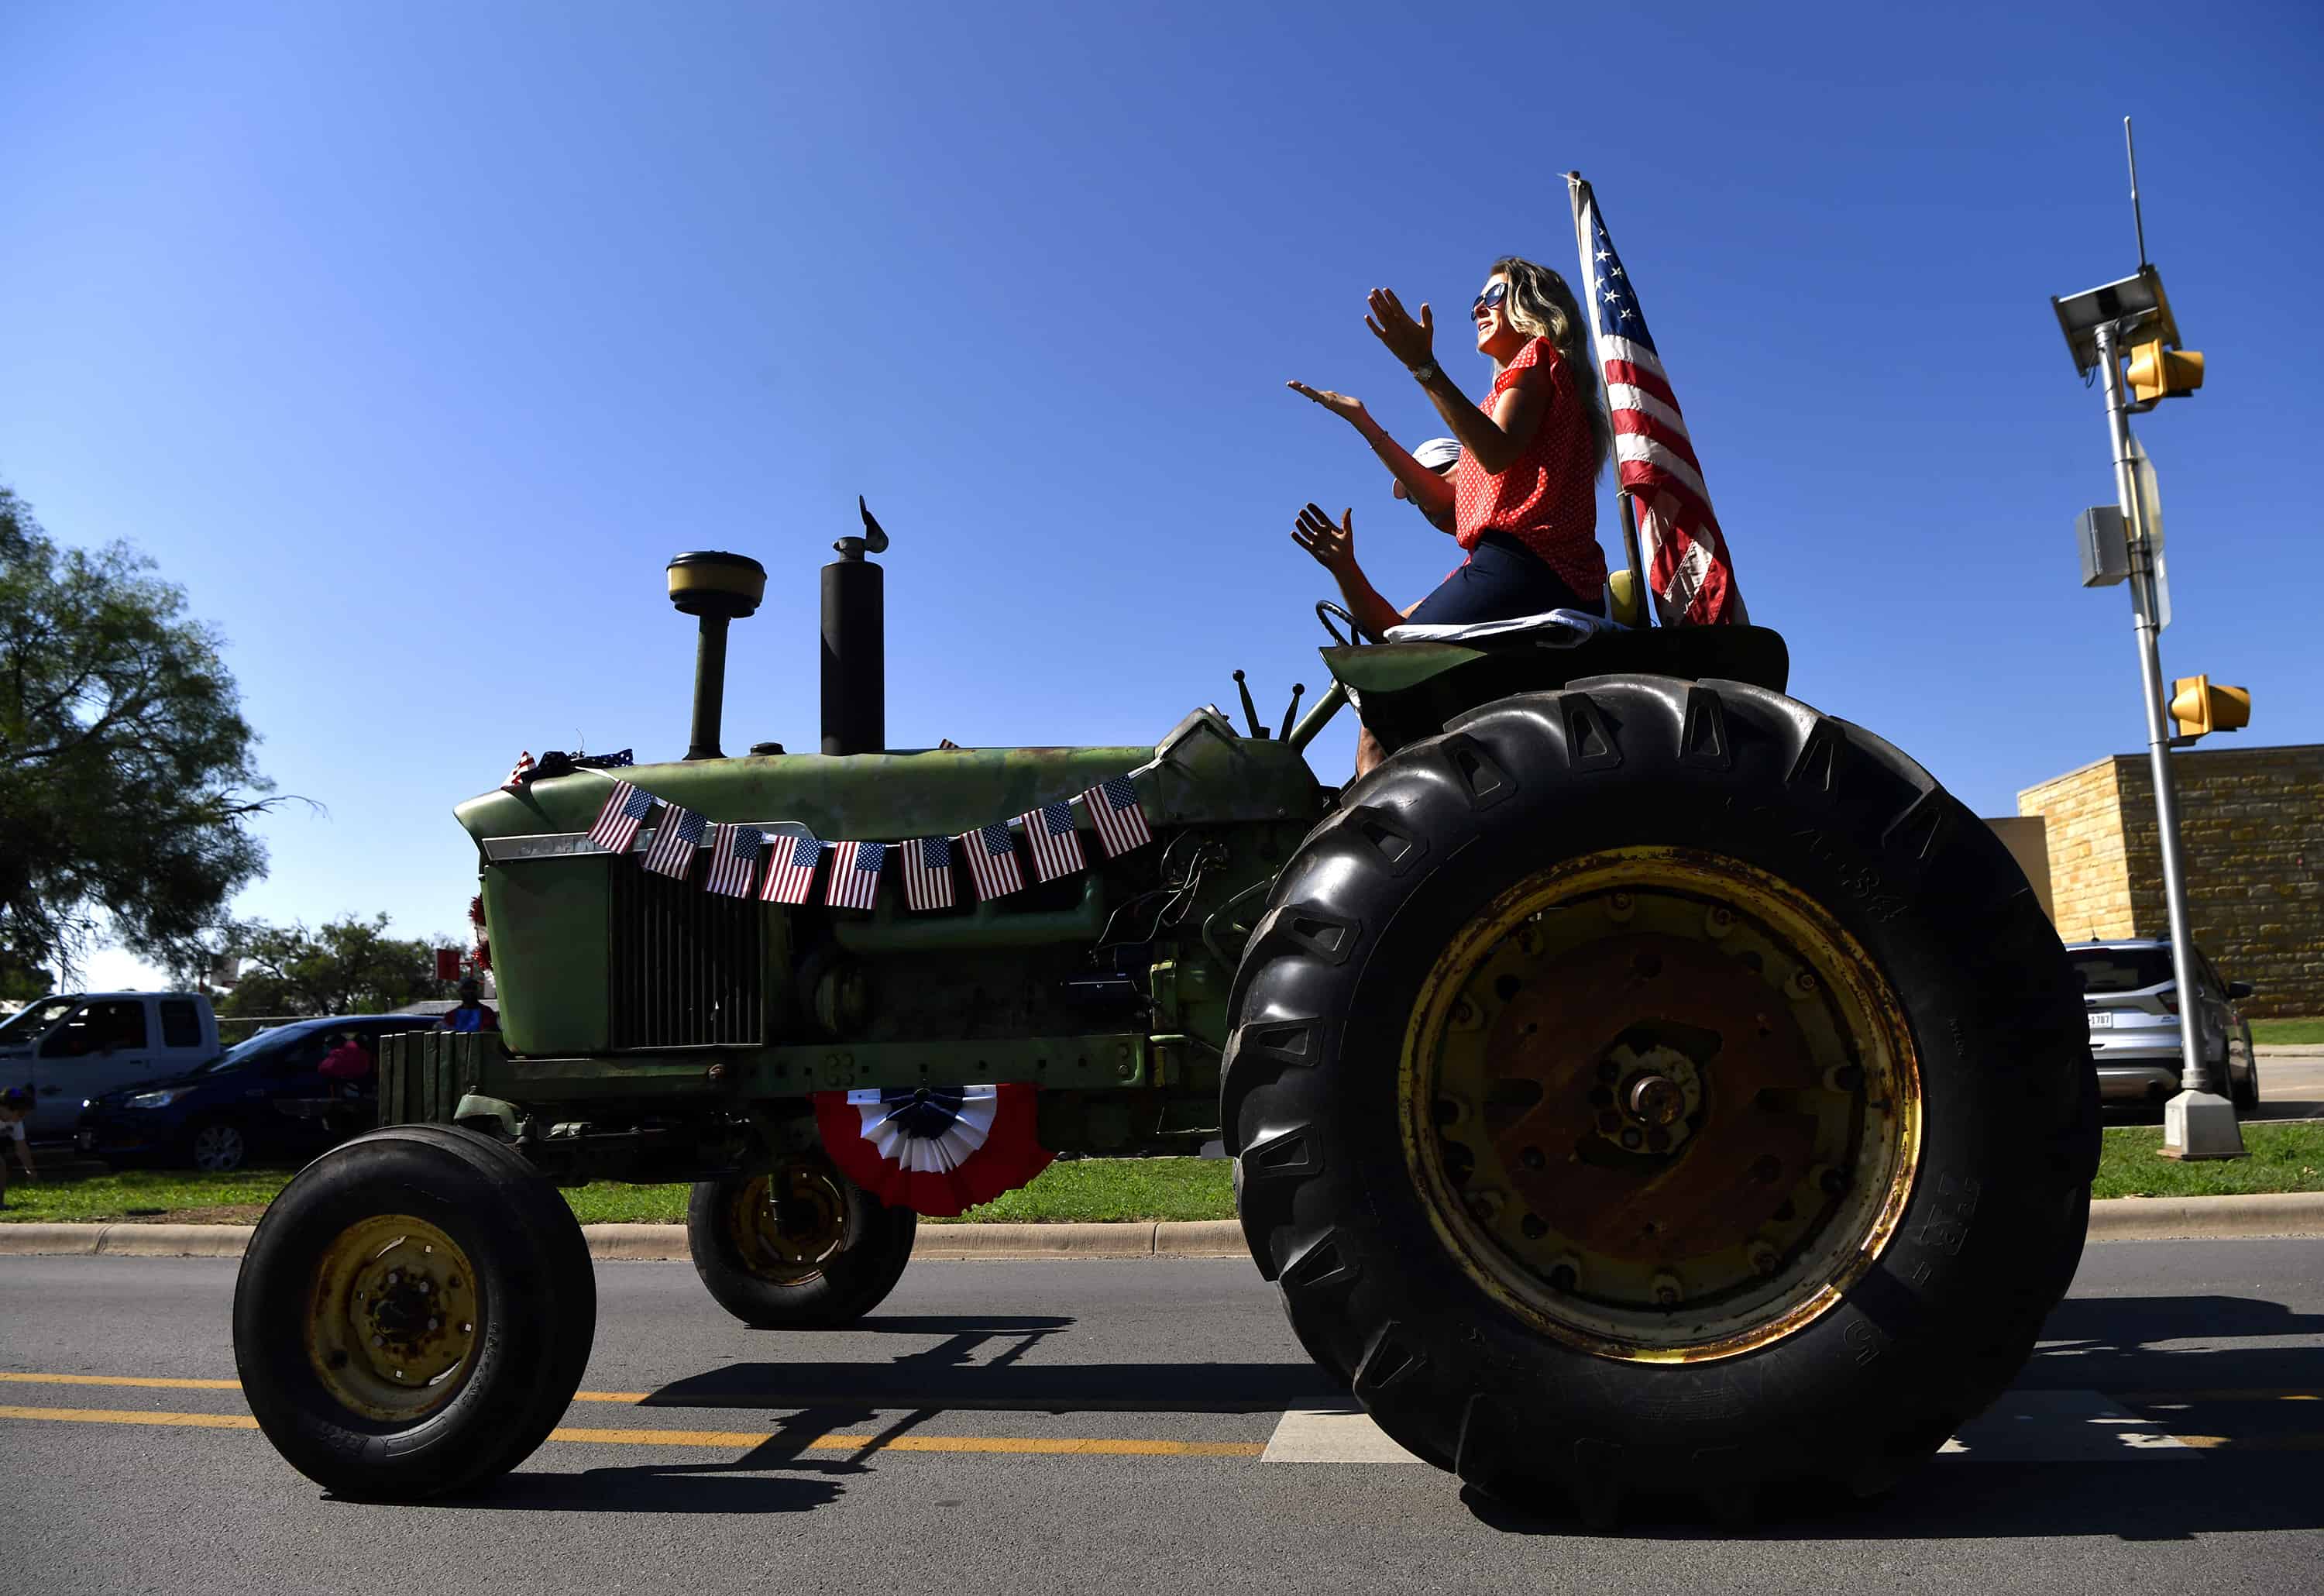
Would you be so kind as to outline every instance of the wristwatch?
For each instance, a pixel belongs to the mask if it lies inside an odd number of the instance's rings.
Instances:
[[[1438,366],[1434,362],[1425,362],[1419,365],[1408,368],[1416,380],[1424,383],[1427,383],[1441,374]]]

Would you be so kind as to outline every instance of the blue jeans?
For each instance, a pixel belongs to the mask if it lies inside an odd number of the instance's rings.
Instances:
[[[1536,614],[1557,608],[1576,608],[1597,613],[1602,606],[1602,592],[1585,598],[1576,593],[1554,569],[1511,534],[1489,531],[1481,536],[1466,564],[1451,575],[1406,618],[1410,623],[1458,624]]]

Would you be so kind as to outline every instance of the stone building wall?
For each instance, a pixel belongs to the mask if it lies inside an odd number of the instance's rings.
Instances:
[[[2252,1016],[2324,1015],[2324,743],[2281,747],[2197,749],[2173,754],[2189,886],[2190,918],[2196,941],[2228,979],[2250,981],[2258,991],[2243,1010]],[[2143,755],[2106,758],[2020,793],[2019,811],[2045,818],[2054,919],[2065,938],[2167,936],[2158,835],[2148,761]]]

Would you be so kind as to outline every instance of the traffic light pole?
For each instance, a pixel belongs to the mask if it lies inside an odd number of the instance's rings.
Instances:
[[[2163,1156],[2184,1159],[2233,1158],[2246,1154],[2231,1102],[2216,1092],[2200,1039],[2200,992],[2189,927],[2165,691],[2159,653],[2159,603],[2146,504],[2138,491],[2128,420],[2128,399],[2117,354],[2118,337],[2129,324],[2104,323],[2094,330],[2099,365],[2106,385],[2107,407],[2118,497],[2127,530],[2129,572],[2156,807],[2160,850],[2181,1034],[2182,1090],[2165,1104]]]

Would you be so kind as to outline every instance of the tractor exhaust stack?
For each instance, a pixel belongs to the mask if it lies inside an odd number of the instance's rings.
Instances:
[[[719,759],[727,635],[730,621],[751,616],[763,597],[767,573],[756,559],[727,551],[683,552],[668,562],[668,596],[678,611],[699,618],[697,661],[687,761]]]
[[[841,538],[833,546],[841,558],[821,569],[821,752],[827,755],[884,752],[884,569],[864,557],[886,551],[888,537],[859,496],[864,535]]]

